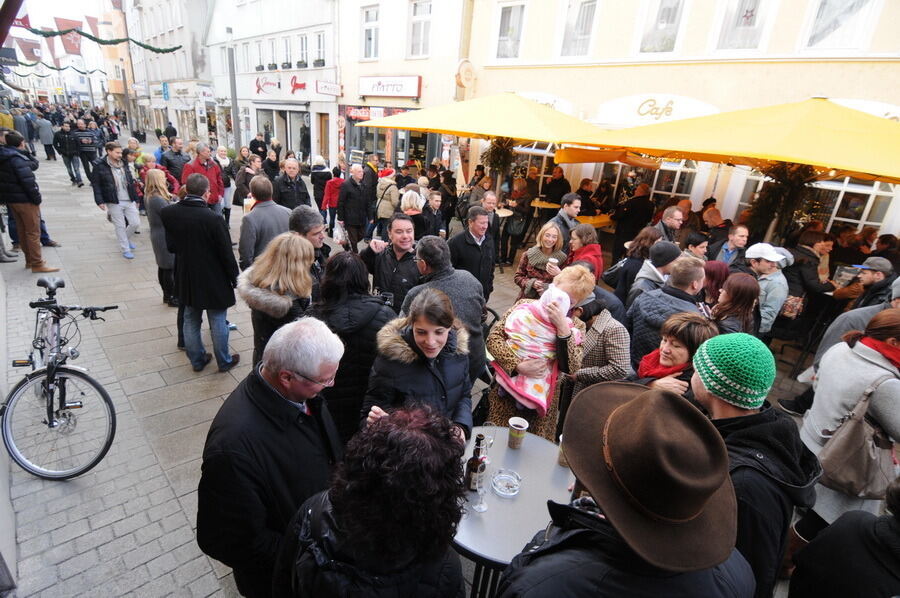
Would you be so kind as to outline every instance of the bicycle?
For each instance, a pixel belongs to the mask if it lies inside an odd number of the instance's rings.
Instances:
[[[4,444],[11,458],[23,469],[40,478],[52,480],[70,479],[89,471],[103,459],[113,442],[116,426],[115,408],[106,390],[81,367],[67,365],[67,360],[79,358],[77,347],[81,339],[77,319],[102,320],[98,313],[119,308],[115,306],[96,307],[58,304],[56,297],[57,290],[66,286],[61,278],[49,277],[37,280],[37,286],[46,289],[46,297],[29,303],[29,307],[37,310],[32,348],[27,359],[12,360],[13,367],[32,367],[31,371],[13,388],[0,408],[0,427]]]

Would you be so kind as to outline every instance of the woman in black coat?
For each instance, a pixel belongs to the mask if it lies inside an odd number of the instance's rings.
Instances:
[[[830,251],[827,235],[819,231],[807,231],[800,236],[797,247],[790,250],[794,257],[794,263],[784,268],[783,273],[788,283],[789,295],[802,297],[808,294],[823,293],[834,290],[835,286],[831,281],[821,282],[818,273],[821,257]]]
[[[791,578],[789,598],[842,598],[848,596],[859,598],[876,598],[900,595],[900,477],[888,487],[885,499],[889,514],[879,516],[863,511],[848,511],[819,534],[794,557],[796,567]]]
[[[456,319],[449,297],[440,290],[429,288],[419,293],[410,305],[408,315],[389,322],[378,334],[378,355],[374,362],[361,414],[370,424],[391,409],[424,403],[447,417],[454,423],[460,437],[467,436],[472,429],[472,421],[468,356],[468,330]]]
[[[327,168],[323,156],[316,156],[314,160],[310,176],[310,180],[313,187],[313,193],[317,208],[322,211],[322,203],[324,196],[326,183],[332,178],[332,174]]]
[[[616,262],[624,252],[624,244],[632,239],[646,226],[650,223],[654,212],[654,205],[650,198],[651,191],[649,185],[642,183],[636,189],[633,197],[625,202],[617,205],[610,218],[617,222],[612,257]]]
[[[256,258],[251,267],[243,271],[238,278],[237,292],[250,308],[254,336],[253,367],[260,362],[266,345],[273,334],[282,326],[300,317],[309,305],[312,286],[310,269],[315,257],[314,247],[305,237],[288,232],[277,236],[268,245],[261,255]]]
[[[368,387],[369,373],[377,354],[376,337],[383,326],[396,316],[395,312],[385,304],[382,298],[369,295],[369,281],[366,266],[358,255],[351,252],[339,252],[326,262],[324,276],[320,284],[321,299],[308,309],[306,315],[314,317],[325,322],[332,331],[340,337],[345,347],[335,379],[334,386],[325,388],[323,394],[342,441],[345,445],[359,428],[359,418],[364,396]]]
[[[635,279],[645,260],[649,258],[649,248],[661,238],[661,232],[656,227],[644,227],[629,244],[624,262],[620,269],[616,279],[614,293],[624,304]]]

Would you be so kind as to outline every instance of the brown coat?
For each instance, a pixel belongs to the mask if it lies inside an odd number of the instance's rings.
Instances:
[[[529,254],[534,254],[532,250],[523,252],[516,272],[514,275],[514,281],[521,289],[517,300],[525,298],[536,298],[540,296],[533,288],[534,283],[538,281],[542,282],[545,286],[550,284],[553,280],[553,276],[547,273],[543,264],[539,267],[535,266],[529,258]],[[559,251],[548,257],[558,258],[560,268],[567,257],[563,252]]]
[[[488,399],[490,404],[488,419],[498,425],[505,425],[509,418],[516,416],[525,418],[529,423],[529,432],[555,442],[556,430],[559,408],[560,385],[558,381],[553,391],[546,416],[541,419],[534,410],[518,410],[514,399],[508,396],[499,396],[498,390],[499,386],[495,384],[491,389]],[[493,326],[487,338],[486,345],[496,364],[509,374],[514,374],[519,360],[507,344],[504,328],[506,320],[512,310],[524,302],[533,302],[533,299],[523,299],[516,302]],[[582,356],[582,346],[567,342],[569,370],[574,372],[581,368]],[[586,325],[575,317],[573,326],[581,331],[583,337]]]

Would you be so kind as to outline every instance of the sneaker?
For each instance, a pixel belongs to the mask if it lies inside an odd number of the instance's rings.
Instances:
[[[230,322],[227,323],[228,330],[233,331],[238,329],[238,326],[234,323]]]
[[[194,372],[199,372],[203,370],[209,364],[213,357],[211,353],[205,353],[202,361],[202,365],[198,366],[192,366]]]
[[[778,401],[778,405],[781,409],[789,414],[800,417],[804,415],[806,409],[802,407],[796,399],[785,399]]]
[[[133,243],[129,242],[129,248],[131,249],[135,249],[136,247],[137,246]]]
[[[134,255],[131,251],[125,251],[127,252],[123,252],[123,257],[127,259],[134,259],[135,256]]]
[[[230,362],[224,366],[219,367],[219,372],[224,373],[235,367],[239,363],[240,359],[240,354],[232,354]]]

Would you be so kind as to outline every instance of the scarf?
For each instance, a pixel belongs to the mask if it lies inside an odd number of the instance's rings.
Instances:
[[[226,157],[222,158],[217,156],[216,159],[218,162],[221,168],[226,168],[229,166],[230,162],[230,158]]]
[[[896,367],[900,370],[900,347],[893,347],[885,342],[865,335],[859,342],[868,347],[876,351],[882,355]]]
[[[536,269],[542,270],[546,270],[546,266],[550,258],[555,258],[558,260],[558,264],[561,268],[567,256],[561,251],[556,251],[548,255],[543,252],[539,244],[537,244],[527,250],[527,254],[529,265]]]
[[[690,360],[686,363],[673,366],[662,366],[660,363],[660,351],[658,348],[643,357],[639,364],[638,373],[638,378],[649,378],[658,379],[681,372],[688,368],[691,364]]]

